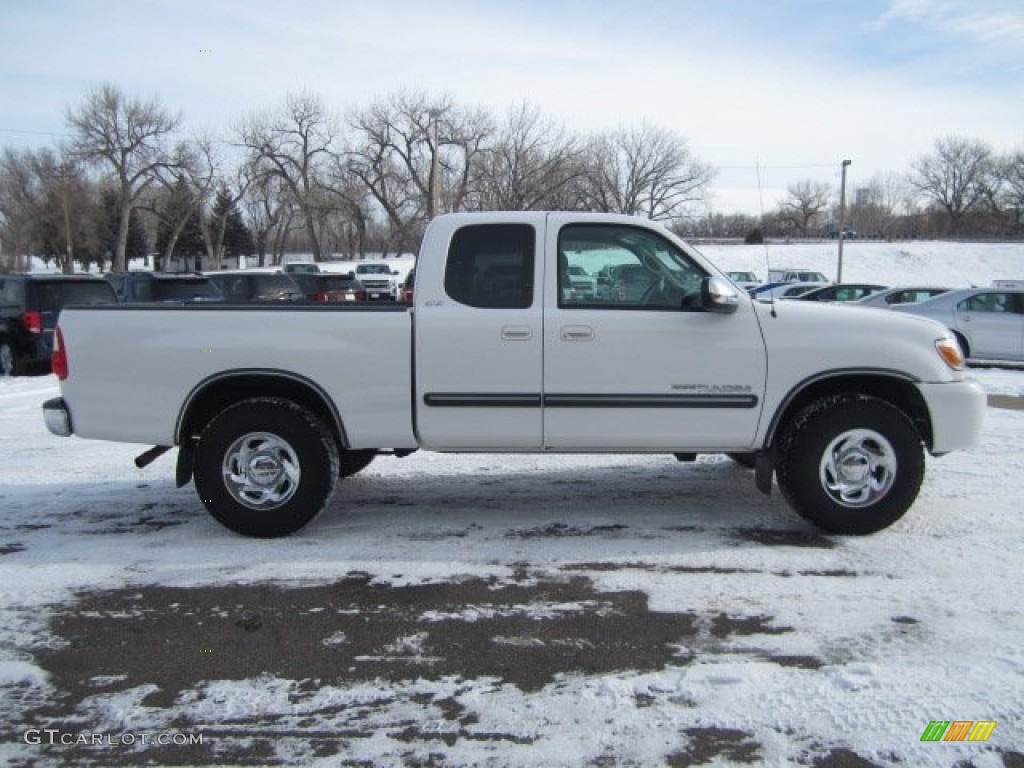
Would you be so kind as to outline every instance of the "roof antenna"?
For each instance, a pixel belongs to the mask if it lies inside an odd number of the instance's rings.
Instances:
[[[761,173],[759,161],[755,161],[755,167],[757,176],[759,199],[761,222],[762,242],[765,252],[766,274],[766,284],[769,280],[770,271],[770,258],[767,239],[765,232],[765,219]],[[769,293],[770,313],[773,318],[777,317],[775,306],[774,290],[769,288]]]

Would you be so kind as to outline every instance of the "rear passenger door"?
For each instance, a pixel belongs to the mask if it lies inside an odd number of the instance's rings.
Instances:
[[[1023,316],[1019,302],[1020,296],[1012,292],[994,290],[977,293],[959,302],[955,310],[955,325],[967,336],[971,358],[1018,358],[1021,353]]]
[[[423,271],[417,283],[415,330],[415,394],[416,430],[420,444],[438,450],[536,449],[542,445],[542,402],[543,322],[541,268],[543,228],[538,217],[536,226],[520,222],[471,224],[456,228],[449,238],[444,270]],[[446,247],[432,242],[431,248]]]

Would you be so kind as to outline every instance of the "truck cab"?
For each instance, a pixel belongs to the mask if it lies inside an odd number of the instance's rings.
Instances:
[[[415,329],[418,438],[431,449],[605,450],[670,450],[682,440],[706,450],[752,443],[758,422],[766,372],[765,350],[754,309],[734,293],[721,306],[704,300],[701,287],[717,272],[657,230],[639,226],[634,218],[551,213],[515,215],[514,220],[483,223],[471,216],[446,216],[429,230],[422,248],[433,257],[419,262]],[[612,276],[608,291],[580,291],[572,276],[575,267],[592,276],[604,272]],[[469,371],[450,362],[466,354],[488,362]],[[719,275],[719,290],[732,290]],[[705,350],[716,349],[713,362]]]

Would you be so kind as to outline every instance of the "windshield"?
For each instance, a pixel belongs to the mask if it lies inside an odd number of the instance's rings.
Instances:
[[[380,274],[391,275],[391,270],[387,265],[379,264],[365,264],[357,266],[357,274]]]
[[[220,292],[213,283],[208,280],[198,279],[154,279],[151,285],[152,300],[187,300],[197,298],[221,298]]]

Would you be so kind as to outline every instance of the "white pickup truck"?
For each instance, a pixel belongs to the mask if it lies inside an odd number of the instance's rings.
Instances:
[[[199,497],[213,517],[235,532],[258,537],[284,536],[304,526],[327,504],[337,479],[359,471],[381,452],[403,456],[420,448],[448,452],[667,452],[684,461],[702,453],[725,453],[752,467],[758,488],[770,493],[773,477],[796,512],[829,532],[859,534],[877,531],[899,519],[915,500],[924,472],[924,451],[938,456],[977,442],[986,401],[981,387],[964,375],[962,354],[952,334],[937,322],[873,310],[795,302],[773,305],[751,301],[702,256],[654,222],[617,215],[526,212],[444,215],[429,223],[417,259],[414,305],[134,306],[66,308],[60,317],[53,363],[63,394],[43,405],[47,427],[56,434],[152,445],[135,462],[141,466],[176,445],[178,486],[194,478]],[[570,274],[579,266],[603,288],[592,293],[576,290]]]

